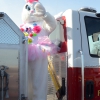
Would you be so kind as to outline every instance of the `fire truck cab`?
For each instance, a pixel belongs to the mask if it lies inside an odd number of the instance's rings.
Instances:
[[[96,12],[97,11],[91,8],[82,8],[79,10],[70,10],[72,9],[67,10],[63,13],[57,16],[56,17],[56,18],[58,22],[58,27],[60,24],[60,28],[58,28],[59,32],[55,32],[56,36],[55,39],[56,37],[62,44],[60,53],[57,55],[60,55],[61,59],[61,60],[58,61],[62,61],[63,56],[59,54],[61,54],[65,54],[66,59],[63,59],[63,63],[65,61],[66,72],[64,70],[60,73],[66,73],[65,75],[66,82],[65,80],[66,88],[66,98],[62,98],[65,100],[96,100],[100,99],[100,58],[100,14]],[[54,38],[53,36],[55,36],[52,33],[50,39]],[[61,67],[61,68],[65,66],[63,65],[59,66]],[[57,67],[57,66],[58,65],[54,66]]]

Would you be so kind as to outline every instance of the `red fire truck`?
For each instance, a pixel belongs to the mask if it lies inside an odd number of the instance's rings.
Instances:
[[[62,99],[67,100],[99,100],[100,98],[100,61],[99,63],[100,59],[100,13],[96,13],[98,12],[94,9],[92,8],[82,8],[79,10],[70,10],[72,9],[67,10],[63,13],[57,16],[56,17],[58,22],[58,26],[56,30],[55,31],[56,35],[55,37],[51,34],[50,38],[53,40],[54,37],[60,41],[61,41],[61,46],[60,44],[61,49],[60,53],[56,55],[54,59],[53,59],[55,70],[58,70],[55,68],[59,67],[60,72],[59,72],[58,76],[60,76],[60,83],[62,79],[65,78],[65,86],[63,86],[64,84],[61,85],[64,87],[65,87],[66,92],[65,98]],[[56,58],[57,60],[59,55],[59,59],[57,64]]]

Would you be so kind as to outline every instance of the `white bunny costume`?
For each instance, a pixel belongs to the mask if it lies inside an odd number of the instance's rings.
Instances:
[[[48,73],[48,66],[47,55],[53,54],[56,53],[56,46],[49,40],[48,36],[56,27],[56,21],[54,17],[46,11],[42,4],[36,0],[27,0],[25,5],[23,9],[22,15],[22,19],[24,23],[20,28],[28,38],[28,43],[29,43],[28,47],[29,69],[29,73],[33,74],[28,78],[31,78],[32,82],[32,90],[33,88],[32,95],[32,100],[46,100],[47,94],[47,85],[48,79],[47,81]]]

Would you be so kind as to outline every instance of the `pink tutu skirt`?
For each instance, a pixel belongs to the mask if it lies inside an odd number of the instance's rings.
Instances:
[[[45,36],[41,37],[38,37],[38,41],[35,45],[34,43],[28,45],[28,60],[31,61],[36,60],[34,59],[42,58],[42,59],[47,57],[48,55],[52,55],[57,53],[57,49],[58,47],[53,43],[52,43],[48,37],[49,36]]]

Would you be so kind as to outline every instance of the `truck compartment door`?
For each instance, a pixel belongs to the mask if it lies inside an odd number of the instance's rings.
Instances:
[[[25,42],[25,37],[23,33],[20,30],[9,17],[6,13],[1,13],[0,11],[0,100],[25,100],[26,97],[28,97],[28,80],[27,76],[28,76],[27,70],[28,72],[27,65],[27,47],[27,42]]]

